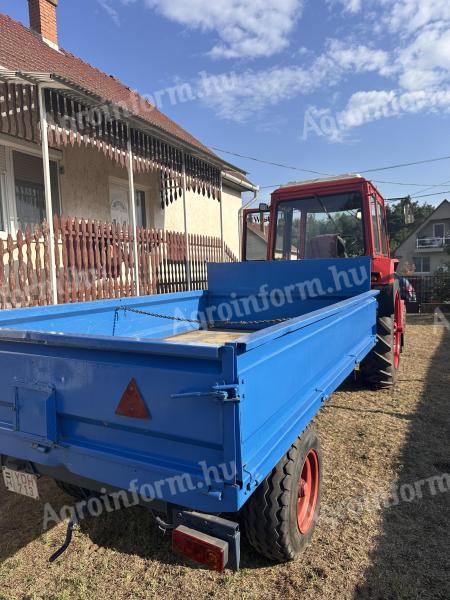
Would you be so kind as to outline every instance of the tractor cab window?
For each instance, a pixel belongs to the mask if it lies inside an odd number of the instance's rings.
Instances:
[[[275,259],[287,260],[329,258],[340,258],[360,256],[365,255],[362,207],[362,199],[359,193],[352,192],[342,194],[324,195],[280,202],[278,206],[277,215],[274,254]]]
[[[268,247],[270,219],[270,211],[260,211],[256,210],[247,213],[245,224],[245,257],[247,261],[251,261],[266,260]]]
[[[380,222],[378,216],[379,207],[377,202],[375,196],[372,195],[370,201],[371,218],[372,222],[372,228],[374,243],[374,248],[375,254],[379,255],[381,254],[380,231]]]

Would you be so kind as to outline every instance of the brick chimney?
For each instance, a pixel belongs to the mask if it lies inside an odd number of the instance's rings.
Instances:
[[[56,12],[58,4],[58,0],[28,0],[29,8],[30,28],[35,32],[40,35],[45,42],[52,47],[58,49],[57,21]]]

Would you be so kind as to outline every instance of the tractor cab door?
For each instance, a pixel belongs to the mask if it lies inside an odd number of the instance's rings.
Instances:
[[[262,210],[260,208],[244,210],[243,217],[243,240],[242,257],[243,261],[261,261],[269,259],[270,216],[270,210],[268,206],[266,209]]]

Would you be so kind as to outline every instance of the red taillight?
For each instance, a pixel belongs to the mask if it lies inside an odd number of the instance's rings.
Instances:
[[[172,549],[174,553],[186,557],[215,571],[222,572],[228,561],[228,543],[219,539],[181,525],[173,531],[172,540]]]

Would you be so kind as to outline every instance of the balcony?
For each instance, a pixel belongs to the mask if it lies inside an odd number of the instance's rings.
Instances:
[[[448,235],[444,237],[429,237],[417,238],[416,242],[416,246],[417,250],[426,251],[442,251],[447,248],[450,248],[450,236]]]

